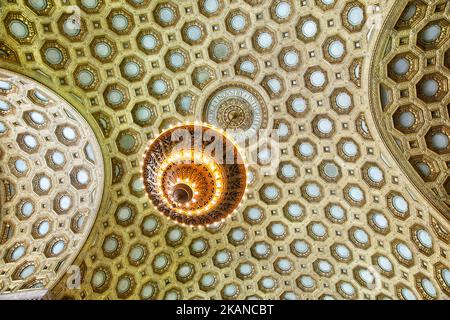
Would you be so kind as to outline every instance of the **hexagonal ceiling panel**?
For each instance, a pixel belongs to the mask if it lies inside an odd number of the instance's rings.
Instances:
[[[90,126],[78,111],[46,87],[35,81],[13,72],[0,70],[0,103],[2,112],[0,120],[0,139],[5,151],[1,158],[0,167],[1,192],[0,203],[1,210],[0,221],[1,240],[0,255],[2,259],[0,266],[0,292],[9,292],[19,290],[50,288],[65,274],[86,240],[94,223],[102,199],[104,184],[104,171],[102,153],[96,137]]]

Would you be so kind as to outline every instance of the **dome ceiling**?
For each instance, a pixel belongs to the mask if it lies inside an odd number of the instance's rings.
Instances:
[[[448,1],[412,1],[417,9],[403,14],[414,16],[406,22],[398,18],[408,2],[347,1],[233,0],[165,1],[130,0],[111,3],[100,0],[69,1],[66,6],[52,0],[7,2],[1,13],[0,67],[22,73],[45,84],[83,113],[102,145],[106,189],[92,232],[74,262],[81,270],[81,284],[78,290],[67,288],[65,275],[51,290],[56,298],[93,299],[237,299],[252,298],[275,299],[413,299],[448,299],[450,293],[448,191],[447,181],[448,97],[448,53]],[[248,168],[248,190],[238,211],[225,220],[205,227],[186,227],[165,219],[149,202],[141,176],[141,162],[148,142],[176,123],[202,121],[224,128],[240,128],[251,142],[258,129],[273,129],[279,139],[276,148],[261,148]],[[434,159],[428,170],[435,179],[421,180],[410,159]],[[15,155],[1,145],[2,173],[9,172],[7,159]],[[101,169],[91,176],[102,181]],[[264,166],[276,163],[274,172]],[[93,134],[86,130],[86,140]],[[102,156],[95,148],[96,159]]]
[[[449,220],[450,217],[450,129],[449,125],[450,99],[447,81],[450,77],[450,53],[449,49],[450,37],[450,25],[447,19],[448,9],[443,2],[428,6],[423,1],[411,1],[405,8],[399,17],[393,13],[386,19],[386,26],[377,45],[370,81],[375,118],[382,134],[401,166],[413,179],[429,200],[438,207]]]
[[[19,289],[52,287],[59,278],[64,275],[85,241],[95,220],[102,196],[104,178],[101,151],[93,131],[81,115],[70,105],[44,86],[32,80],[12,72],[1,70],[0,75],[0,178],[1,182],[0,213],[0,255],[2,259],[0,266],[0,292],[10,292]]]

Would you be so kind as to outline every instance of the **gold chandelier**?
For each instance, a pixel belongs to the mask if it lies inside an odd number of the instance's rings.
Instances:
[[[146,191],[155,208],[168,218],[183,224],[192,225],[208,225],[222,220],[231,214],[239,205],[246,191],[246,166],[237,145],[222,131],[206,124],[182,124],[166,130],[150,143],[144,155],[142,175]]]

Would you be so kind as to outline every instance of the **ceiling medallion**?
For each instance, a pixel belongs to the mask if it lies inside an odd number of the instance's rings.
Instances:
[[[244,141],[255,136],[259,130],[267,127],[268,115],[266,105],[262,97],[256,90],[245,84],[236,82],[220,86],[210,95],[205,104],[203,119],[210,124],[228,131],[228,132],[235,131],[229,134],[238,142]]]
[[[180,223],[188,225],[209,225],[224,219],[237,209],[246,191],[246,166],[236,144],[222,131],[206,124],[182,124],[164,131],[155,140],[151,142],[146,150],[142,167],[142,175],[146,191],[155,208],[168,218]]]

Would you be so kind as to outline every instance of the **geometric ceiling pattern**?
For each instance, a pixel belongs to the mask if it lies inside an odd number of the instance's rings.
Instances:
[[[448,7],[445,2],[438,2],[434,5],[428,5],[420,1],[413,1],[407,5],[400,16],[392,14],[386,19],[386,25],[380,37],[372,64],[372,68],[370,84],[375,117],[385,140],[403,168],[433,204],[437,206],[449,219],[450,212],[450,157],[449,128],[450,94],[448,88],[448,80],[450,76],[450,32],[448,19]]]
[[[99,142],[104,169],[95,171],[105,187],[95,222],[73,264],[80,268],[80,287],[67,286],[73,274],[67,274],[54,285],[49,285],[55,298],[88,299],[400,299],[448,299],[450,295],[448,162],[449,146],[448,82],[449,1],[410,1],[415,5],[402,14],[409,1],[260,0],[122,1],[85,0],[73,1],[36,0],[32,1],[10,1],[1,8],[0,67],[31,77],[62,97],[86,119]],[[279,139],[276,152],[263,148],[249,167],[248,190],[238,211],[225,220],[205,227],[186,227],[167,220],[150,205],[140,174],[142,158],[148,142],[171,125],[189,121],[205,121],[221,128],[231,126],[250,131],[265,128],[275,130]],[[278,161],[274,174],[264,172],[264,163]],[[10,155],[0,157],[3,174]],[[1,270],[8,256],[2,255]],[[26,261],[20,257],[15,266]]]
[[[0,218],[0,255],[3,261],[0,266],[0,292],[14,291],[18,289],[52,287],[59,278],[64,275],[77,255],[87,237],[94,222],[102,197],[104,183],[103,166],[100,147],[90,126],[76,110],[41,84],[17,74],[3,70],[0,73],[0,140],[0,176],[2,191],[0,198],[1,213]]]

